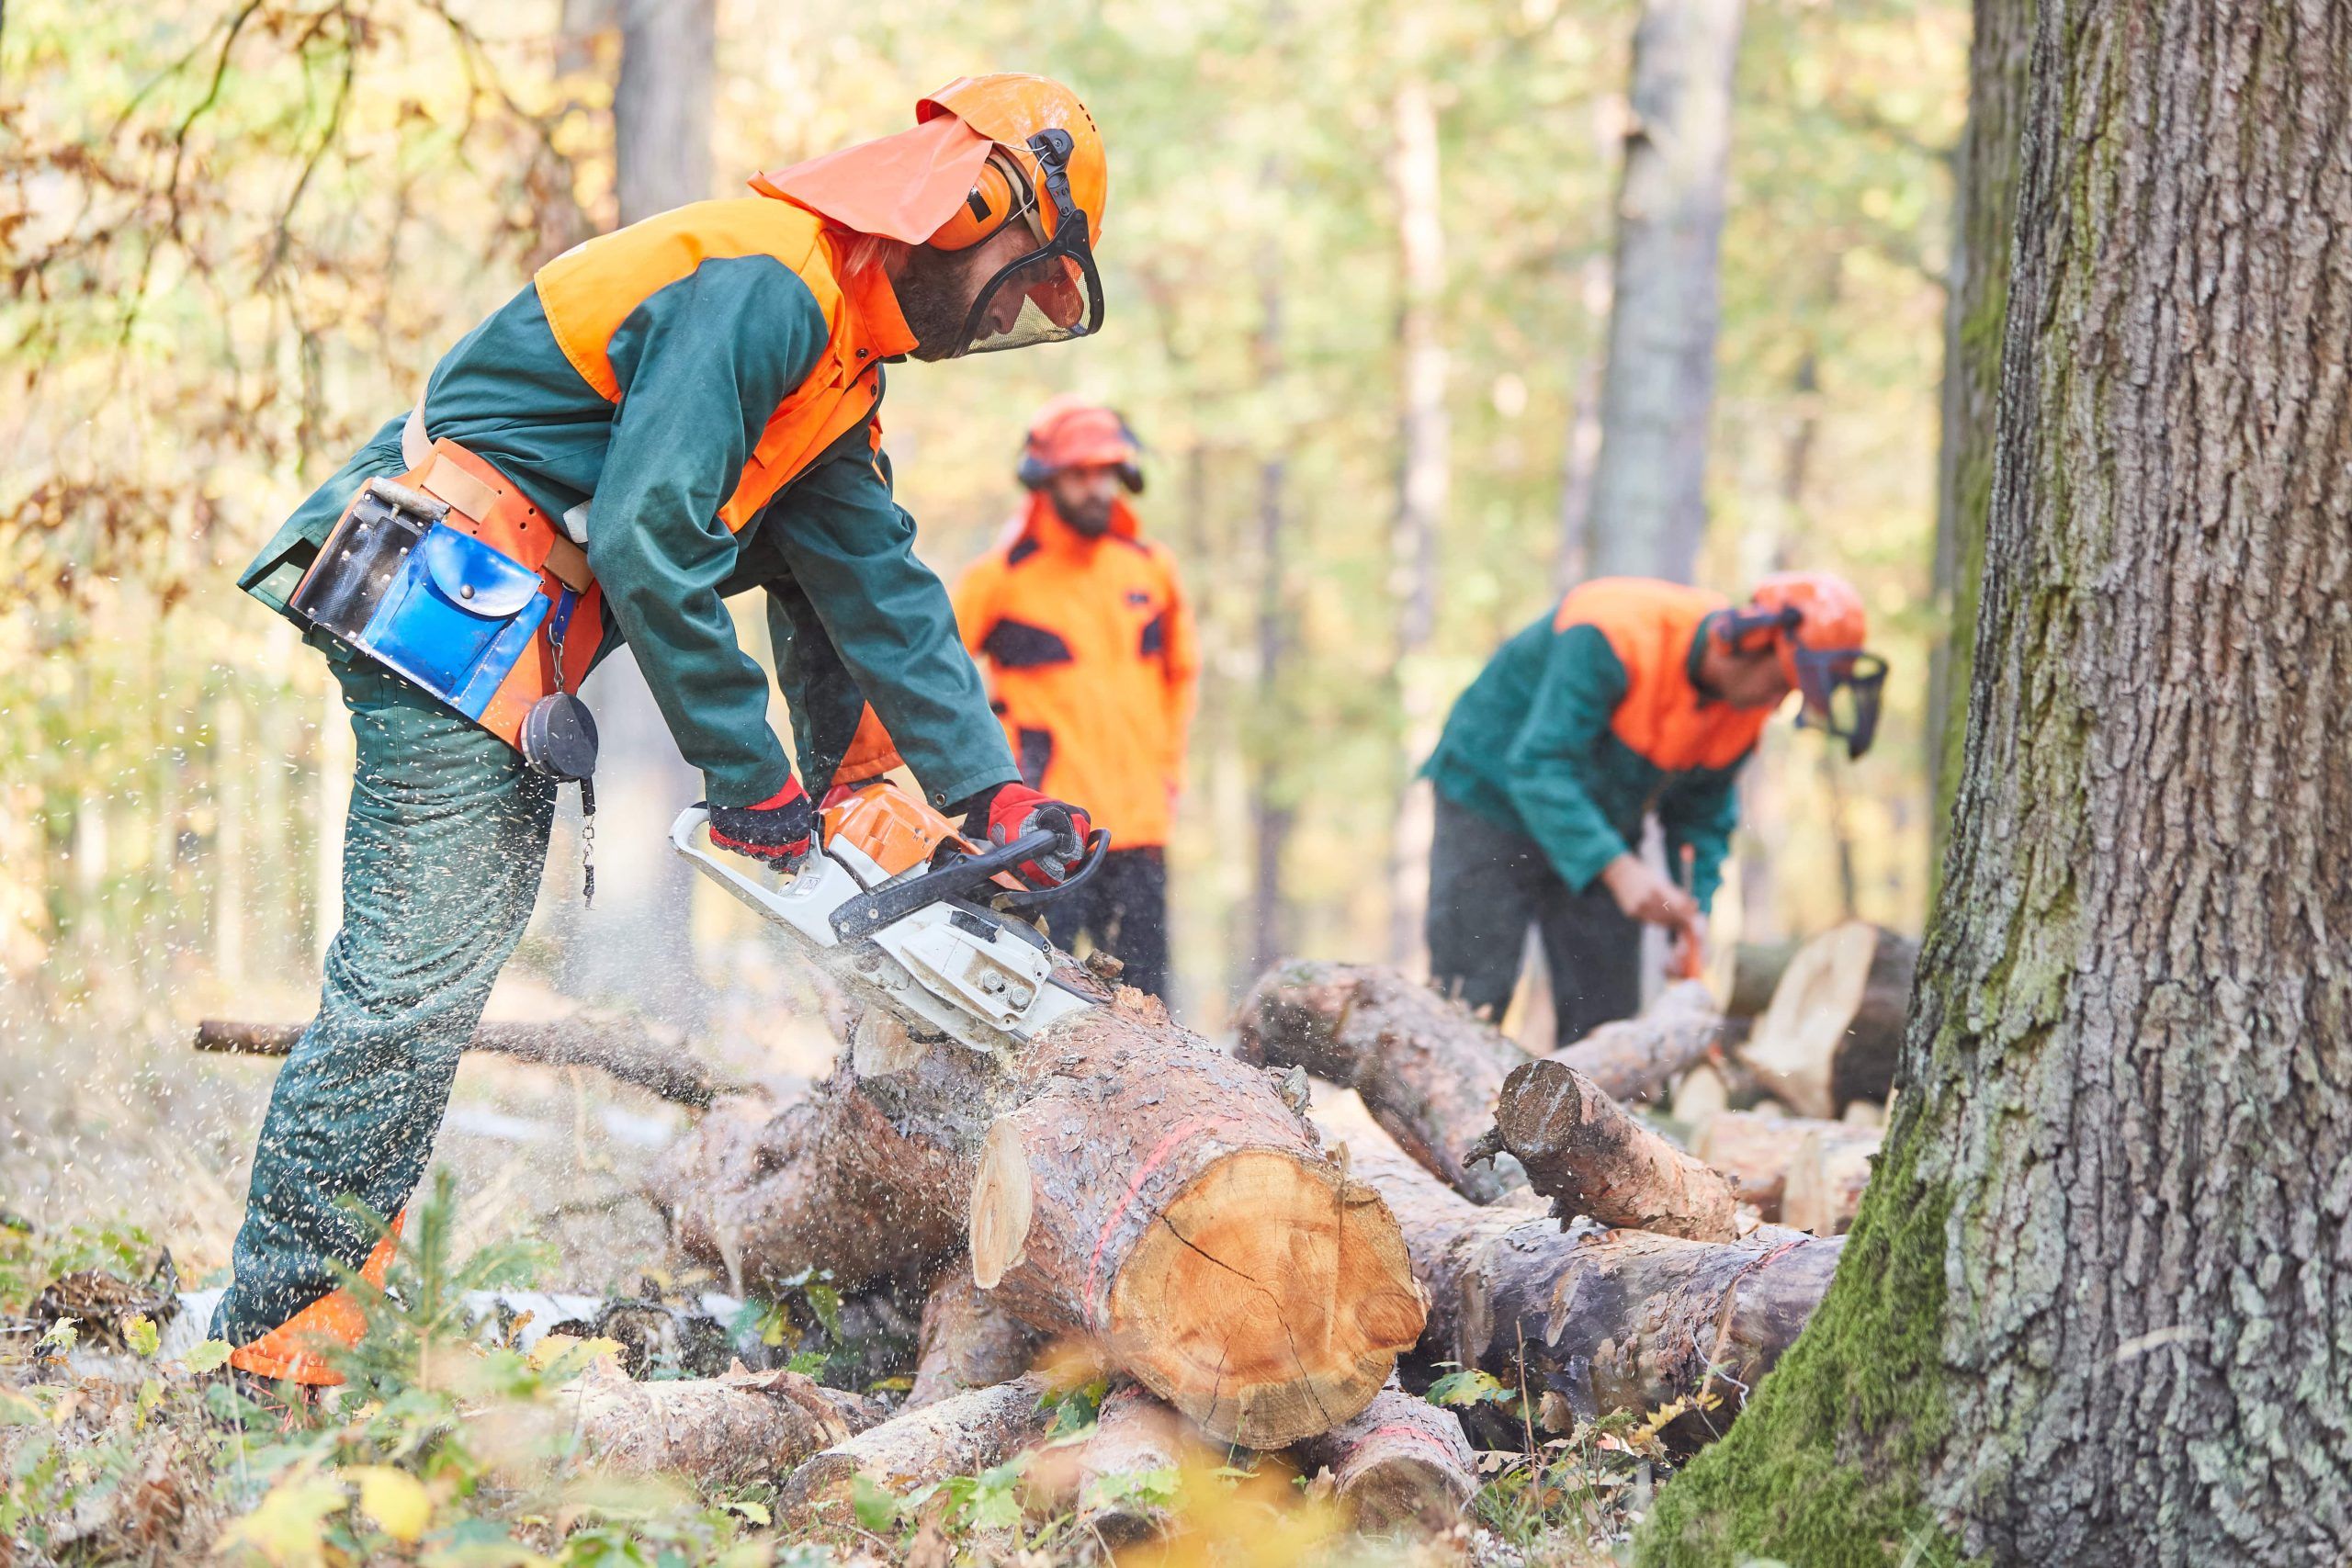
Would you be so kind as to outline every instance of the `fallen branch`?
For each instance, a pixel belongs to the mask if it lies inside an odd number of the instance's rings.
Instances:
[[[1476,1202],[1492,1202],[1513,1185],[1504,1173],[1466,1164],[1462,1154],[1490,1119],[1496,1096],[1510,1069],[1529,1059],[1522,1048],[1454,1003],[1385,966],[1295,961],[1276,966],[1260,977],[1236,1013],[1237,1056],[1261,1066],[1298,1068],[1358,1093],[1375,1122],[1433,1174]]]
[[[1678,1445],[1695,1446],[1719,1435],[1755,1384],[1793,1340],[1827,1287],[1843,1243],[1767,1230],[1736,1242],[1701,1243],[1645,1232],[1560,1224],[1521,1202],[1483,1208],[1464,1201],[1400,1155],[1374,1149],[1351,1152],[1351,1172],[1379,1188],[1398,1221],[1431,1305],[1420,1356],[1484,1370],[1510,1387],[1525,1386],[1540,1400],[1546,1427],[1555,1431],[1604,1413],[1673,1411],[1661,1428]]]
[[[801,1461],[784,1484],[781,1500],[787,1509],[804,1510],[847,1500],[857,1475],[895,1495],[955,1475],[975,1473],[1001,1464],[1042,1437],[1051,1415],[1045,1403],[1048,1385],[1041,1375],[1030,1374],[1003,1384],[969,1391],[899,1415],[836,1442]]]
[[[540,1065],[587,1066],[680,1105],[701,1109],[732,1088],[713,1078],[696,1064],[683,1039],[616,1016],[582,1013],[546,1021],[481,1023],[467,1049]],[[307,1025],[207,1019],[198,1024],[193,1044],[198,1052],[280,1057],[290,1055]]]
[[[1464,1509],[1477,1489],[1476,1456],[1455,1415],[1391,1385],[1351,1421],[1299,1445],[1294,1452],[1308,1473],[1326,1468],[1333,1474],[1337,1496],[1359,1531],[1443,1534],[1460,1522]]]
[[[1644,1126],[1576,1068],[1556,1058],[1526,1063],[1509,1075],[1496,1104],[1496,1124],[1469,1152],[1475,1160],[1506,1150],[1521,1163],[1534,1191],[1555,1200],[1555,1213],[1564,1219],[1581,1214],[1606,1225],[1628,1226],[1694,1240],[1728,1241],[1736,1235],[1736,1197],[1728,1180]]]

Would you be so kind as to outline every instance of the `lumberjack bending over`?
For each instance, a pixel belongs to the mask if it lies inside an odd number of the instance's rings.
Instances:
[[[600,652],[628,642],[684,757],[704,773],[714,843],[775,863],[804,853],[818,825],[810,795],[869,781],[905,759],[931,803],[1001,842],[1046,828],[1058,842],[1023,872],[1050,885],[1082,851],[1087,814],[1023,785],[938,581],[912,554],[914,524],[894,502],[876,417],[885,359],[936,360],[1097,332],[1103,306],[1092,259],[1107,194],[1104,149],[1087,110],[1066,87],[1036,76],[962,78],[918,105],[915,128],[757,178],[751,197],[695,203],[587,243],[556,260],[442,358],[413,412],[391,421],[282,526],[240,584],[301,624],[334,666],[358,742],[344,865],[344,920],[326,958],[321,1009],[277,1080],[233,1254],[234,1280],[211,1325],[241,1372],[311,1384],[337,1382],[318,1346],[356,1337],[360,1314],[335,1284],[331,1259],[379,1280],[390,1255],[337,1200],[397,1215],[422,1174],[462,1049],[533,908],[560,782],[587,778],[594,728],[573,693]],[[736,644],[725,596],[763,586],[802,777],[768,723],[763,673]]]
[[[1761,581],[1744,607],[1706,591],[1661,581],[1609,578],[1587,583],[1506,644],[1456,704],[1425,772],[1437,791],[1427,931],[1433,984],[1488,1017],[1499,1016],[1516,987],[1528,925],[1539,928],[1556,1001],[1556,1041],[1563,1045],[1638,1009],[1639,922],[1660,924],[1679,933],[1682,973],[1696,973],[1736,809],[1736,778],[1767,721],[1793,690],[1804,695],[1799,723],[1826,728],[1860,758],[1873,736],[1885,662],[1862,649],[1867,626],[1859,594],[1830,573],[1781,573]],[[1689,866],[1682,886],[1653,871],[1632,851],[1653,810],[1664,832],[1669,867]]]

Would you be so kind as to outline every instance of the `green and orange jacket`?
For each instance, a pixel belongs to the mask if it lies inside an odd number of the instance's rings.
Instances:
[[[1587,890],[1608,863],[1639,841],[1645,816],[1655,811],[1667,840],[1668,864],[1679,876],[1685,845],[1692,852],[1690,890],[1704,908],[1717,889],[1737,810],[1734,782],[1773,710],[1737,708],[1706,696],[1696,684],[1708,619],[1731,606],[1720,594],[1662,581],[1603,578],[1577,587],[1549,615],[1510,638],[1456,703],[1424,773],[1447,799],[1533,840],[1571,889]]]
[[[428,436],[456,440],[495,467],[552,518],[585,505],[586,554],[605,604],[606,649],[622,640],[632,649],[673,737],[717,805],[759,802],[783,787],[789,763],[769,719],[766,677],[739,645],[725,597],[763,586],[804,783],[820,795],[836,776],[867,776],[903,758],[935,804],[953,803],[1016,774],[940,580],[914,556],[915,524],[894,501],[875,412],[882,394],[882,363],[914,346],[892,290],[879,271],[839,275],[847,236],[802,209],[766,196],[695,203],[588,242],[558,258],[440,359],[422,400]],[[241,586],[279,611],[349,500],[365,479],[402,473],[397,417],[288,519],[240,578]]]
[[[1186,734],[1194,699],[1199,660],[1193,622],[1172,557],[1163,547],[1140,536],[1136,517],[1124,502],[1115,502],[1107,534],[1091,540],[1069,527],[1040,491],[998,547],[967,570],[956,586],[954,601],[965,644],[987,664],[990,692],[1025,783],[1087,808],[1095,825],[1111,829],[1114,850],[1165,845],[1182,774]]]

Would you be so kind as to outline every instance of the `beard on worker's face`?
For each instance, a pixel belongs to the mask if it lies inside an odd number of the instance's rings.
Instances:
[[[1071,529],[1086,538],[1099,538],[1106,533],[1110,525],[1114,498],[1091,495],[1078,500],[1067,499],[1057,492],[1049,492],[1048,498],[1056,512]]]
[[[952,358],[970,346],[964,332],[976,290],[987,278],[979,270],[983,251],[944,252],[920,245],[910,254],[908,264],[893,285],[906,322],[917,341],[910,356],[921,361],[933,362]]]

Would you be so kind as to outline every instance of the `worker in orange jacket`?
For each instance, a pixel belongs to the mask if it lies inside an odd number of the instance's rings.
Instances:
[[[1141,491],[1140,444],[1116,412],[1070,397],[1050,400],[1033,419],[1017,472],[1030,500],[998,546],[966,572],[952,594],[962,637],[982,665],[1022,776],[1034,788],[1087,803],[1094,824],[1110,829],[1113,847],[1100,873],[1057,902],[1048,917],[1057,941],[1070,946],[1080,933],[1123,963],[1125,982],[1164,998],[1170,981],[1165,848],[1181,781],[1198,668],[1193,622],[1170,551],[1143,536],[1126,496]]]

